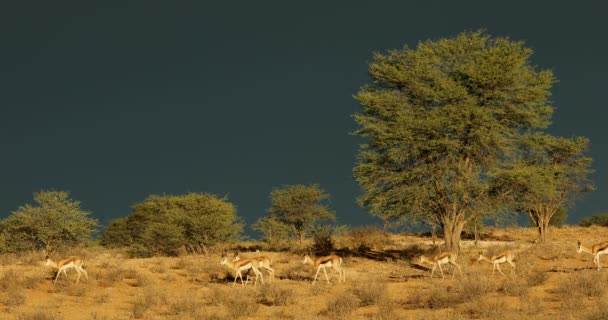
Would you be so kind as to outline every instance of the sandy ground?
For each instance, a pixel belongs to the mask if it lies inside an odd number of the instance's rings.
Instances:
[[[608,230],[604,228],[565,227],[551,231],[548,244],[534,244],[535,232],[532,228],[486,230],[483,239],[476,244],[470,240],[463,240],[458,261],[464,271],[462,276],[454,269],[445,266],[446,280],[441,279],[438,269],[431,280],[429,266],[420,266],[418,256],[422,253],[433,253],[430,238],[413,235],[392,235],[390,245],[361,254],[343,253],[347,283],[337,283],[337,274],[329,272],[331,282],[327,284],[321,271],[319,283],[311,285],[314,269],[309,265],[302,265],[301,256],[289,253],[262,252],[272,258],[276,276],[273,282],[265,272],[265,283],[232,286],[233,272],[219,264],[220,254],[196,255],[172,258],[129,259],[119,250],[90,249],[71,253],[84,257],[89,277],[75,285],[76,271],[70,270],[67,279],[61,275],[56,285],[52,284],[53,271],[44,267],[42,252],[20,256],[3,256],[0,262],[0,319],[313,319],[512,319],[603,319],[597,308],[598,303],[607,311],[608,288],[604,289],[602,281],[608,281],[608,270],[597,271],[592,262],[592,255],[576,253],[576,243],[578,239],[588,246],[608,239]],[[507,264],[502,265],[504,277],[498,273],[492,276],[492,264],[475,262],[480,250],[490,255],[506,249],[514,250],[517,269],[513,271]],[[254,256],[253,252],[241,252],[242,256]]]

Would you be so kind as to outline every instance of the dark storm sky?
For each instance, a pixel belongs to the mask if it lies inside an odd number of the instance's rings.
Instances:
[[[608,146],[602,141],[607,132],[605,98],[608,71],[607,4],[594,3],[560,4],[554,1],[369,1],[358,3],[354,1],[237,1],[206,5],[204,1],[73,1],[7,1],[0,6],[0,218],[4,218],[21,205],[32,201],[32,193],[44,189],[67,190],[103,223],[130,214],[130,206],[152,194],[198,192],[226,195],[249,224],[264,215],[269,205],[269,192],[280,185],[317,183],[329,193],[340,223],[356,225],[376,221],[354,203],[360,189],[351,176],[360,139],[349,134],[356,128],[351,116],[360,109],[352,97],[367,80],[367,65],[373,52],[415,46],[418,41],[453,36],[460,32],[484,29],[490,34],[524,41],[535,50],[533,64],[554,70],[559,81],[552,90],[556,111],[551,133],[567,136],[580,135],[590,137],[597,191],[585,197],[570,211],[570,224],[594,213],[608,212],[607,179]]]

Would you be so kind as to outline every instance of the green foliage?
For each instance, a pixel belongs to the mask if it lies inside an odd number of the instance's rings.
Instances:
[[[73,246],[86,243],[94,233],[97,225],[97,220],[89,217],[90,213],[80,208],[80,202],[71,199],[69,192],[61,191],[41,191],[34,194],[35,205],[27,204],[19,208],[8,217],[0,222],[0,249],[11,252],[41,248],[52,250],[66,246]]]
[[[236,209],[234,205],[226,201],[227,199],[204,193],[190,193],[185,195],[176,195],[150,196],[144,201],[135,205],[131,215],[124,220],[119,219],[112,222],[102,237],[102,244],[106,246],[123,246],[128,244],[131,248],[130,252],[137,256],[165,255],[176,256],[180,249],[192,251],[202,251],[204,247],[220,242],[239,239],[243,226],[236,214]]]
[[[583,218],[579,223],[579,225],[585,227],[589,227],[593,225],[604,226],[604,227],[608,226],[608,214],[596,214],[589,217]]]
[[[588,177],[592,171],[590,167],[592,160],[584,155],[588,145],[588,139],[580,137],[570,139],[550,136],[541,133],[523,135],[520,141],[520,151],[518,158],[500,170],[496,170],[495,181],[497,193],[505,194],[504,198],[512,204],[514,210],[527,213],[533,224],[539,229],[539,241],[544,243],[547,230],[554,215],[563,207],[572,203],[578,195],[594,188]]]
[[[113,248],[120,247],[124,247],[128,246],[132,243],[131,236],[128,229],[128,218],[124,217],[111,221],[110,223],[105,229],[105,231],[100,238],[100,244],[105,247]]]
[[[319,256],[323,256],[331,254],[334,250],[334,242],[332,236],[333,230],[331,226],[326,225],[322,225],[317,227],[312,231],[313,239],[313,246],[312,248],[315,255]]]
[[[269,210],[269,217],[284,224],[291,226],[297,235],[301,244],[304,239],[307,232],[311,231],[314,225],[320,220],[326,220],[335,219],[335,214],[329,209],[329,205],[325,202],[329,199],[329,194],[325,193],[318,185],[290,185],[278,189],[274,189],[271,194],[272,204]]]
[[[404,216],[443,227],[447,249],[457,249],[462,229],[468,221],[505,209],[506,201],[491,189],[494,172],[518,157],[523,134],[546,128],[550,123],[553,109],[548,99],[555,78],[550,70],[537,70],[529,61],[533,51],[522,43],[505,38],[493,38],[481,32],[464,32],[453,38],[422,42],[414,49],[408,48],[375,54],[369,68],[371,83],[363,86],[356,96],[363,110],[353,117],[360,127],[355,133],[367,139],[367,143],[360,146],[358,163],[354,169],[354,176],[364,191],[358,202],[373,214],[387,221],[396,220]]]
[[[566,208],[562,206],[556,211],[550,219],[549,225],[551,226],[558,227],[562,227],[565,223],[567,219],[568,215],[568,212]]]
[[[263,239],[267,244],[271,250],[281,250],[289,246],[292,235],[296,233],[293,227],[284,223],[271,216],[266,216],[257,220],[257,221],[252,227],[252,229],[261,232],[263,235]]]

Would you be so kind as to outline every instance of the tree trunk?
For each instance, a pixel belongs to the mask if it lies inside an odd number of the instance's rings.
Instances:
[[[465,223],[464,221],[444,221],[444,238],[445,242],[446,250],[451,251],[458,253],[460,248],[459,247],[459,243],[461,236],[462,231]]]
[[[436,229],[437,225],[433,223],[432,225],[431,223],[432,231],[431,229],[432,239],[432,244],[435,249],[436,247],[436,237],[437,237],[436,233]]]
[[[537,222],[537,227],[539,239],[539,243],[546,243],[546,237],[548,232],[550,219],[539,215]]]

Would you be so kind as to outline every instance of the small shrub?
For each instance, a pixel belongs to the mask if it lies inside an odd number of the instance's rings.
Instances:
[[[232,293],[227,291],[223,288],[218,286],[214,286],[210,288],[211,291],[209,297],[209,303],[212,305],[217,306],[226,304],[228,300]]]
[[[465,315],[470,319],[491,319],[500,318],[504,317],[507,304],[504,300],[494,300],[492,301],[482,301],[471,304],[465,306],[464,311]]]
[[[498,287],[498,291],[503,293],[508,296],[523,296],[527,295],[528,291],[528,285],[527,280],[513,277],[511,277],[506,279],[500,283]]]
[[[603,295],[606,290],[605,285],[608,277],[603,273],[591,272],[572,274],[564,280],[560,281],[556,289],[556,293],[560,295],[567,300],[577,296],[590,297],[599,297]]]
[[[333,300],[328,303],[327,309],[324,313],[329,317],[333,319],[349,319],[353,311],[359,307],[359,304],[356,297],[351,294],[347,292],[342,294],[338,296]]]
[[[19,315],[17,319],[20,320],[61,320],[64,318],[60,316],[53,314],[49,314],[48,312],[44,311],[33,311],[35,312],[24,313]]]
[[[95,302],[99,304],[107,303],[111,301],[111,293],[108,291],[105,292],[96,296],[95,297]]]
[[[21,284],[19,280],[21,278],[20,274],[16,273],[13,269],[8,269],[10,270],[6,271],[0,280],[0,290],[4,292],[15,289],[16,288],[20,288]]]
[[[608,226],[608,214],[595,214],[597,215],[593,215],[590,217],[584,218],[580,221],[579,225],[585,227],[589,227],[593,225],[604,226]]]
[[[253,315],[258,311],[259,306],[256,302],[255,297],[249,294],[239,296],[235,296],[231,295],[228,300],[229,300],[228,309],[228,315],[233,318],[248,317]]]
[[[484,296],[489,292],[493,291],[492,282],[477,273],[467,273],[464,277],[460,278],[459,282],[459,286],[460,296],[463,301],[475,301],[480,298]]]
[[[532,272],[534,273],[529,273],[526,278],[527,284],[530,286],[540,286],[540,285],[544,284],[548,277],[548,275],[544,272]]]
[[[294,292],[293,289],[287,288],[282,288],[275,284],[269,285],[263,287],[258,291],[257,298],[258,303],[260,303],[271,306],[286,306],[291,304],[294,296]]]
[[[85,296],[87,292],[87,289],[83,286],[79,284],[69,284],[66,288],[65,293],[70,296],[81,297]]]
[[[363,251],[363,252],[368,251],[372,249],[382,248],[383,246],[387,245],[389,240],[387,236],[384,231],[376,227],[370,226],[363,227],[353,228],[350,233],[350,237],[351,245],[354,250]]]
[[[22,288],[14,287],[9,289],[8,289],[3,296],[0,296],[1,298],[0,304],[11,307],[18,306],[24,304],[27,298],[26,293]]]
[[[313,232],[313,250],[316,255],[320,255],[322,256],[330,254],[334,251],[334,244],[332,236],[332,227],[323,225],[325,226],[320,226],[316,228]]]
[[[603,320],[608,319],[608,303],[602,300],[597,303],[596,307],[591,309],[592,311],[587,314],[585,318],[587,320]]]
[[[195,300],[193,296],[189,295],[184,295],[182,296],[178,296],[175,301],[170,302],[169,311],[172,314],[178,314],[193,313],[197,311],[199,305],[198,301]]]
[[[379,282],[368,282],[366,283],[360,283],[355,285],[351,290],[354,295],[359,299],[361,307],[362,306],[378,305],[380,301],[387,298],[388,293],[386,284]]]

